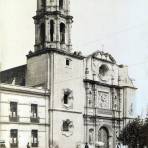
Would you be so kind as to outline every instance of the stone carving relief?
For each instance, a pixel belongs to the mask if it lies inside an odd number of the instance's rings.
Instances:
[[[68,119],[64,120],[63,119],[62,128],[62,135],[63,135],[67,137],[71,136],[73,133],[73,129],[74,127],[73,122]]]
[[[98,102],[99,108],[108,109],[110,109],[110,102],[109,97],[109,93],[107,92],[98,91]]]
[[[113,110],[117,110],[116,111],[118,110],[118,101],[117,96],[113,96]]]
[[[133,103],[131,103],[130,106],[129,111],[129,115],[131,115],[132,117],[133,113]]]
[[[96,60],[93,59],[92,64],[92,71],[94,75],[97,75],[98,71],[98,66]]]
[[[94,143],[94,129],[89,129],[89,143],[90,145]]]
[[[115,59],[108,53],[106,53],[102,51],[97,51],[95,52],[94,52],[92,56],[98,59],[104,60],[112,63],[116,63]]]
[[[90,89],[88,92],[88,107],[92,107],[93,106],[93,102],[92,91]]]
[[[86,91],[87,99],[87,107],[92,107],[93,105],[93,96],[92,85],[87,84],[85,87],[86,87]]]

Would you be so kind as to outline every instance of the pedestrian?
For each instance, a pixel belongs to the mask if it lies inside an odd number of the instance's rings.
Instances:
[[[120,143],[118,143],[116,147],[116,148],[120,148]]]
[[[85,148],[89,148],[88,143],[86,143],[85,146]]]
[[[29,142],[28,141],[27,148],[30,148]]]

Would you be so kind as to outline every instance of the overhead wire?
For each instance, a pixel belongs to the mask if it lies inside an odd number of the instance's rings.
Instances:
[[[90,41],[83,43],[78,43],[76,44],[85,45],[83,46],[91,44],[98,42],[100,42],[100,40],[105,39],[111,38],[120,34],[121,33],[130,31],[134,29],[140,28],[142,26],[147,24],[148,22],[148,20],[147,20],[143,22],[142,23],[127,27],[115,32],[111,32],[110,34],[106,35],[102,38],[95,40]]]

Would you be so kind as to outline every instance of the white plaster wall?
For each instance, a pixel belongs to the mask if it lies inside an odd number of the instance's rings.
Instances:
[[[10,130],[13,129],[18,129],[18,134],[19,148],[26,148],[26,146],[28,142],[31,144],[31,130],[36,129],[34,130],[38,130],[38,134],[39,146],[40,148],[44,148],[47,147],[49,138],[48,133],[49,129],[49,125],[48,108],[48,98],[44,96],[28,94],[23,93],[6,91],[4,92],[1,91],[0,94],[1,94],[0,103],[1,112],[0,113],[0,138],[6,142],[6,147],[9,148],[10,144]],[[19,122],[14,123],[9,121],[10,109],[10,101],[14,101],[18,102],[18,108]],[[32,103],[38,104],[38,115],[40,118],[40,122],[38,123],[32,123],[30,122],[31,110],[31,104],[34,104]]]
[[[73,102],[73,110],[83,112],[84,106],[85,94],[85,90],[83,80],[83,60],[80,60],[66,56],[58,55],[60,54],[55,54],[54,59],[54,97],[54,108],[63,108],[63,106],[62,99],[64,95],[64,91],[63,90],[68,88],[72,90],[74,99]],[[66,58],[71,59],[70,66],[66,66]]]
[[[41,118],[40,123],[45,123],[45,117],[48,122],[48,113],[47,115],[48,102],[47,100],[48,98],[45,99],[45,97],[33,96],[26,95],[26,96],[18,94],[10,93],[2,93],[1,96],[1,119],[2,117],[5,121],[10,121],[9,120],[8,116],[10,115],[10,102],[13,101],[18,103],[18,116],[20,117],[20,121],[23,122],[30,122],[31,110],[31,104],[38,104],[38,116]],[[2,119],[0,120],[4,121]],[[7,117],[7,120],[6,119]]]
[[[67,113],[59,112],[54,112],[54,118],[53,122],[54,134],[53,138],[57,143],[60,147],[61,148],[75,148],[77,143],[79,142],[83,142],[83,135],[84,131],[82,130],[84,130],[82,114]],[[62,126],[63,120],[67,120],[65,119],[70,119],[73,123],[74,126],[73,130],[73,134],[70,136],[69,137],[62,134]]]
[[[51,96],[53,96],[52,101],[53,99],[53,107],[54,111],[52,112],[53,114],[53,118],[51,118],[52,122],[51,130],[53,130],[53,140],[57,142],[59,144],[60,148],[69,148],[67,147],[75,148],[78,142],[83,140],[84,127],[83,118],[84,105],[85,97],[85,90],[83,80],[83,60],[81,60],[68,56],[54,53],[54,65],[53,70],[54,68],[53,86],[54,91],[52,92],[51,90]],[[62,99],[64,95],[64,91],[63,90],[68,88],[73,91],[73,108],[69,109],[64,108],[63,105]],[[67,119],[70,119],[73,123],[74,127],[72,135],[68,137],[63,135],[61,130],[63,121]],[[71,59],[70,66],[66,66],[66,58]]]
[[[135,117],[134,114],[135,116],[135,111],[134,113],[135,109],[135,98],[136,100],[135,95],[135,89],[129,88],[125,88],[125,92],[124,90],[125,93],[124,93],[126,100],[124,100],[125,106],[125,116],[129,118],[131,118]]]
[[[128,66],[124,66],[120,68],[119,69],[119,70],[120,84],[119,82],[120,86],[127,86],[134,87],[132,80],[129,76],[128,73]]]

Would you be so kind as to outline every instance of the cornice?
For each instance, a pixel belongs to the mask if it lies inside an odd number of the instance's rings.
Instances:
[[[42,11],[44,12],[41,12],[35,16],[34,15],[33,19],[38,20],[44,17],[44,16],[48,16],[52,15],[59,16],[63,18],[73,20],[73,16],[68,15],[64,14],[63,14],[59,11],[49,11],[51,12],[47,11]]]
[[[25,87],[13,85],[1,83],[0,86],[0,92],[3,91],[7,91],[11,92],[22,93],[34,95],[47,96],[49,96],[50,92],[46,90],[42,89],[38,89],[30,87]]]
[[[83,118],[87,118],[85,119],[89,118],[96,119],[101,119],[115,121],[113,120],[121,121],[124,119],[116,117],[110,116],[102,116],[104,115],[101,116],[97,115],[95,116],[83,114]]]
[[[87,79],[82,80],[86,83],[89,82],[87,83],[95,84],[107,87],[120,89],[129,88],[133,89],[137,89],[137,88],[130,86],[126,86],[112,85],[108,84],[99,82],[100,81],[96,81],[88,79]]]
[[[69,110],[59,109],[49,109],[49,111],[62,112],[70,113],[77,114],[82,114],[82,112],[73,110]]]
[[[85,57],[81,55],[78,55],[73,53],[67,52],[63,50],[61,50],[54,48],[44,48],[46,49],[39,50],[32,53],[28,53],[30,54],[26,55],[27,57],[27,59],[29,59],[36,56],[40,56],[40,55],[49,53],[54,52],[62,55],[66,55],[77,59],[83,60]]]

